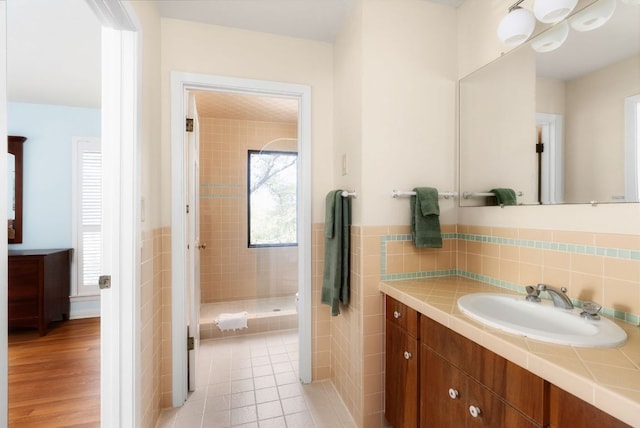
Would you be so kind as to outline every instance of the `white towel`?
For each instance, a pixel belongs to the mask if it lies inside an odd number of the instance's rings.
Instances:
[[[229,330],[233,330],[247,328],[247,317],[248,313],[246,312],[230,313],[222,313],[214,320],[215,324],[219,327],[221,331]]]

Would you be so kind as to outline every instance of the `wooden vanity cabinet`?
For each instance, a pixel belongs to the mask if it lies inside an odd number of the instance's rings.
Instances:
[[[387,296],[386,301],[386,322],[385,329],[386,337],[385,390],[385,417],[393,428],[418,428],[419,390],[419,313],[403,304]]]
[[[426,317],[421,316],[422,355],[421,368],[421,406],[420,411],[421,427],[454,426],[529,427],[548,426],[548,383],[537,376]],[[476,412],[469,409],[473,406],[480,411]]]
[[[585,427],[589,426],[598,427],[616,428],[631,427],[592,405],[565,391],[554,385],[550,386],[550,428],[559,428],[572,426],[579,427]]]

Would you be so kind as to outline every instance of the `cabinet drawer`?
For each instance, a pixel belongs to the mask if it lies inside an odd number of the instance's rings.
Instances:
[[[13,322],[16,320],[28,320],[33,321],[34,319],[37,323],[38,315],[38,303],[36,299],[30,300],[8,303],[8,316],[11,321],[10,325],[19,325]]]
[[[387,295],[386,298],[386,320],[406,331],[411,336],[415,338],[419,338],[419,313],[413,309]]]
[[[8,292],[8,302],[23,302],[28,301],[37,302],[39,293],[38,292],[38,283],[29,283],[25,282],[17,286],[13,286],[9,287]]]
[[[545,407],[546,398],[548,394],[548,383],[541,378],[438,323],[426,317],[421,317],[421,332],[422,342],[442,357],[499,396],[504,398],[506,403],[533,419],[537,424],[544,425],[548,422],[548,411]]]

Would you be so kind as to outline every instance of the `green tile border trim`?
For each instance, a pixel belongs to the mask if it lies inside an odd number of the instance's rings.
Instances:
[[[442,234],[442,239],[460,239],[464,240],[544,249],[574,253],[612,257],[628,260],[640,260],[640,251],[573,244],[566,244],[553,242],[494,237],[482,235],[451,233]],[[456,269],[444,270],[387,274],[386,269],[386,243],[392,241],[411,241],[411,234],[396,234],[394,235],[384,235],[380,237],[381,252],[381,268],[380,277],[381,281],[405,280],[456,275],[520,293],[525,295],[525,286],[487,276]],[[636,326],[640,326],[640,315],[626,312],[607,307],[603,307],[601,311],[604,315],[626,322]],[[581,307],[583,302],[577,299],[572,299],[575,306]]]
[[[640,260],[640,250],[634,250],[603,247],[579,244],[572,244],[544,241],[520,239],[497,237],[482,235],[457,233],[457,239],[468,241],[480,242],[540,249],[580,254],[602,256],[622,259],[627,260]]]
[[[200,198],[205,199],[241,199],[246,198],[246,194],[230,193],[205,193],[214,189],[244,189],[246,185],[234,183],[201,183],[200,186],[201,192],[199,195]]]
[[[394,280],[390,278],[390,276],[403,275],[424,275],[422,276],[415,276],[412,278],[422,278],[427,277],[426,272],[419,272],[408,274],[387,274],[386,269],[386,243],[390,241],[411,241],[413,237],[409,234],[395,234],[393,235],[384,235],[380,237],[381,251],[381,270],[380,274],[382,280]],[[457,239],[457,233],[442,233],[442,240],[453,239]],[[430,276],[442,276],[446,274],[435,275],[431,274]],[[396,279],[409,279],[408,277],[406,278],[393,278]],[[436,271],[439,272],[449,272],[448,270],[446,271]]]

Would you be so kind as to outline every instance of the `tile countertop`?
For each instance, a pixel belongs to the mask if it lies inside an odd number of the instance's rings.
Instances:
[[[628,339],[625,345],[617,348],[586,348],[549,344],[496,330],[473,320],[461,313],[457,306],[457,299],[466,294],[480,292],[491,292],[507,294],[517,294],[508,290],[458,276],[380,282],[379,290],[460,334],[494,352],[623,421],[635,427],[640,427],[640,327],[616,321],[627,333]]]

